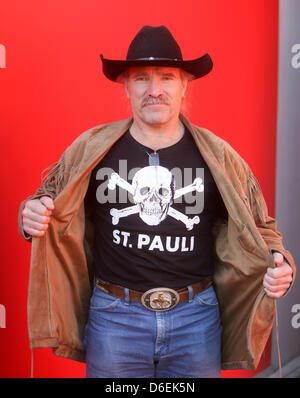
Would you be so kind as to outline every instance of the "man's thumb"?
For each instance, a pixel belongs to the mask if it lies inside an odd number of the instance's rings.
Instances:
[[[274,262],[279,265],[282,264],[282,263],[284,259],[283,255],[281,253],[277,252],[276,252],[273,254]]]
[[[49,210],[53,210],[54,208],[54,203],[52,199],[53,198],[51,198],[47,196],[42,196],[44,197],[40,197],[40,200],[43,205]]]

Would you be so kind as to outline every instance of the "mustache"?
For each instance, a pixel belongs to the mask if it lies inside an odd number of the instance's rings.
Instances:
[[[158,97],[152,97],[150,96],[146,97],[142,103],[142,105],[143,107],[149,105],[164,104],[169,105],[170,103],[170,102],[167,96],[162,95]]]

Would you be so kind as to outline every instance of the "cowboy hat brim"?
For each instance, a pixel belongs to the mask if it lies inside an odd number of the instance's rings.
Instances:
[[[211,57],[207,54],[204,55],[197,59],[184,61],[185,60],[178,60],[162,58],[154,58],[152,57],[144,59],[128,60],[112,60],[104,58],[101,53],[100,57],[102,61],[103,71],[104,75],[109,79],[113,81],[117,81],[118,76],[124,72],[130,67],[139,66],[162,66],[179,68],[193,75],[194,79],[200,78],[208,74],[212,70],[213,64]]]

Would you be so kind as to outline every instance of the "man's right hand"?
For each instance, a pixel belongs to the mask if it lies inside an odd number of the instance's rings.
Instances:
[[[44,196],[37,199],[27,201],[24,208],[22,212],[23,222],[23,228],[26,233],[32,236],[38,237],[43,236],[48,228],[48,223],[49,225],[51,215],[54,208],[54,203],[52,199],[48,196]]]

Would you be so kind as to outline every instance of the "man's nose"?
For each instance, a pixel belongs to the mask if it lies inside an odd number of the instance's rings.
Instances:
[[[154,76],[153,75],[149,81],[148,89],[147,92],[149,96],[156,97],[160,96],[163,92],[162,84],[161,81],[158,77]]]

